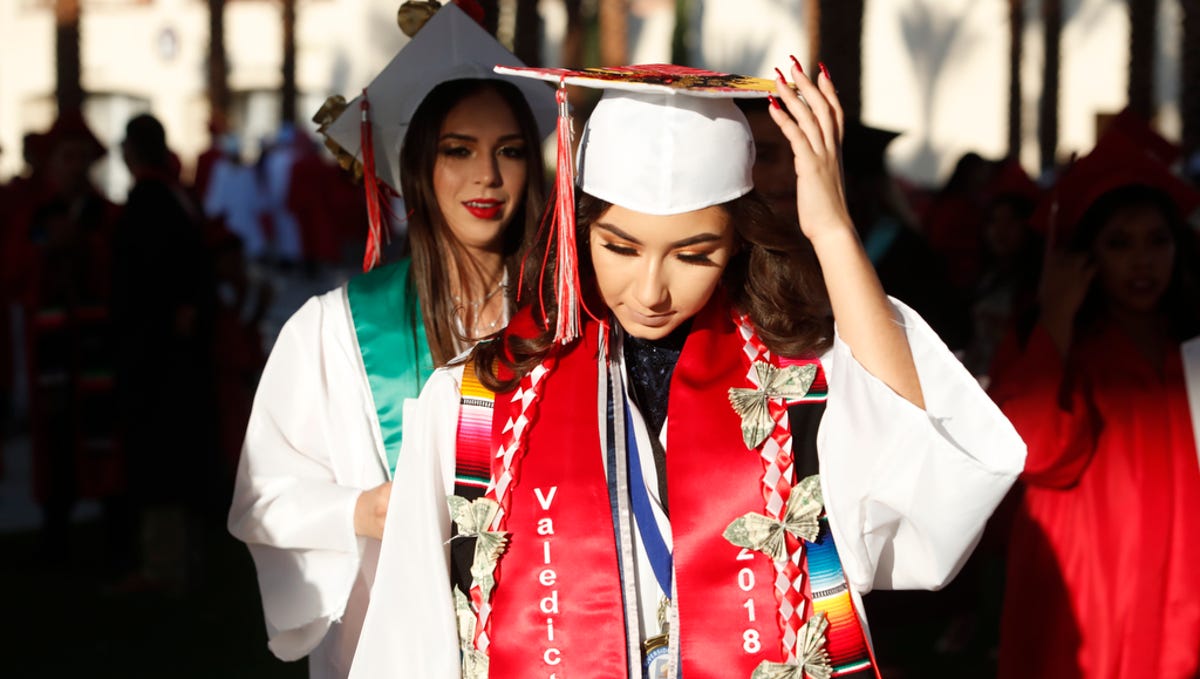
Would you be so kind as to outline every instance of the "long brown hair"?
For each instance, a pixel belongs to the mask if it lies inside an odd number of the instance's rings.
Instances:
[[[411,277],[418,296],[427,338],[435,365],[442,365],[456,355],[455,339],[461,339],[454,320],[461,311],[463,328],[473,328],[476,311],[454,301],[452,291],[456,283],[465,298],[473,277],[483,282],[481,267],[452,234],[438,205],[433,186],[433,170],[438,156],[441,127],[448,113],[462,100],[487,90],[498,93],[514,115],[526,145],[526,185],[520,206],[502,234],[502,254],[509,281],[517,281],[520,254],[525,244],[534,238],[544,201],[544,177],[539,133],[528,103],[517,88],[510,83],[488,79],[467,79],[442,82],[426,96],[412,117],[400,155],[401,185],[407,209],[411,212],[408,221],[407,249],[412,261]],[[516,286],[509,284],[507,304],[514,304]]]
[[[833,321],[828,297],[816,256],[798,228],[786,226],[754,190],[721,206],[734,230],[736,251],[722,274],[721,287],[732,304],[749,315],[765,345],[780,356],[798,356],[825,350],[833,341]],[[534,247],[528,258],[532,262],[547,261],[545,272],[531,266],[522,282],[522,299],[528,302],[540,332],[531,337],[505,332],[496,340],[476,346],[477,373],[484,385],[497,393],[510,390],[554,349],[553,335],[558,309],[554,291],[554,248],[547,233]],[[605,308],[595,288],[595,277],[588,244],[591,227],[612,205],[582,192],[577,194],[577,245],[583,298],[597,314]],[[498,378],[499,366],[505,367],[508,379]],[[542,259],[547,249],[551,250],[548,258]]]

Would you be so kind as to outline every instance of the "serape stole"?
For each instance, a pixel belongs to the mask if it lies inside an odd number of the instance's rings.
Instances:
[[[455,494],[471,499],[481,496],[486,489],[490,479],[490,459],[492,447],[492,423],[495,394],[482,385],[475,371],[475,363],[473,359],[464,364],[460,392],[460,412],[458,421],[455,475]]]

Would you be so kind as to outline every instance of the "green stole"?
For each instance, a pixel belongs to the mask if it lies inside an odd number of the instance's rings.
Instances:
[[[411,260],[405,259],[353,278],[347,286],[348,301],[359,348],[377,412],[390,478],[394,473],[402,441],[403,425],[403,408],[405,399],[416,398],[434,368],[415,288],[409,275]]]

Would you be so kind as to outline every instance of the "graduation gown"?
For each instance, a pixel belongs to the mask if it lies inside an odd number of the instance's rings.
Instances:
[[[348,671],[375,573],[380,542],[355,535],[354,511],[359,493],[388,481],[400,446],[402,424],[432,366],[415,298],[407,287],[408,260],[356,277],[350,284],[309,300],[283,327],[265,367],[255,398],[239,465],[228,525],[230,532],[248,545],[256,566],[271,651],[284,661],[310,656],[310,676],[316,679],[341,679]]]
[[[938,588],[954,576],[978,539],[984,522],[1023,466],[1024,446],[1011,426],[920,317],[900,303],[895,303],[896,314],[907,330],[927,406],[923,411],[899,396],[860,366],[839,337],[820,358],[828,383],[828,399],[816,438],[825,506],[857,612],[862,612],[860,596],[876,588]],[[354,679],[381,677],[448,678],[460,676],[459,642],[451,593],[448,545],[451,522],[445,498],[454,492],[455,454],[462,366],[439,369],[424,388],[415,413],[417,429],[410,431],[397,469],[375,587],[351,673]],[[596,432],[580,431],[580,437],[597,437]]]
[[[1022,480],[1025,489],[1009,542],[1007,587],[1001,634],[1000,677],[1191,678],[1200,670],[1200,481],[1195,423],[1200,420],[1200,348],[1196,341],[1168,352],[1161,375],[1118,328],[1110,323],[1076,342],[1070,363],[1063,360],[1045,330],[1036,326],[1023,351],[997,370],[994,395],[1030,448]],[[1193,392],[1190,405],[1186,385],[1190,381]]]

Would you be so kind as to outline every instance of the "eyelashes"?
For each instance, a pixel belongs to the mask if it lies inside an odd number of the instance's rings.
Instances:
[[[711,266],[716,264],[711,259],[708,253],[702,253],[682,252],[675,255],[677,259],[685,263],[706,266]],[[619,256],[626,257],[637,257],[640,253],[634,248],[610,242],[604,242],[600,245],[605,249]]]
[[[617,255],[630,257],[638,255],[637,251],[633,248],[619,245],[609,242],[605,242],[601,246]]]
[[[450,158],[463,159],[471,157],[475,151],[472,148],[461,145],[447,145],[439,148],[439,155]],[[527,157],[527,152],[525,146],[502,146],[495,151],[496,155],[504,159],[522,160]]]

